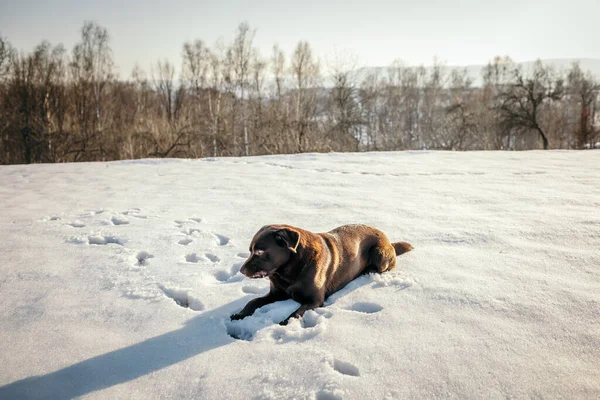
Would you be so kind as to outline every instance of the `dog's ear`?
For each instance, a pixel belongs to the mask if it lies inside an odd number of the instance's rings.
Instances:
[[[277,244],[282,247],[287,247],[291,251],[295,253],[297,252],[297,249],[300,242],[300,234],[298,231],[288,228],[284,228],[278,230],[274,232],[275,239]]]

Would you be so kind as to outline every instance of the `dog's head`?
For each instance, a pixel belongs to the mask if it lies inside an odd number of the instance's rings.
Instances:
[[[268,225],[263,227],[257,232],[252,240],[250,247],[250,255],[247,261],[243,265],[240,271],[243,274],[251,278],[260,278],[268,276],[287,263],[292,255],[297,252],[300,241],[300,232],[293,227],[282,225]]]

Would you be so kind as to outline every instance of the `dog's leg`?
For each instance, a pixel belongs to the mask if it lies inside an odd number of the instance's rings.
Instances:
[[[288,324],[290,319],[293,318],[301,318],[305,312],[309,310],[314,309],[323,305],[323,302],[317,303],[319,302],[314,302],[316,303],[304,304],[294,312],[285,319],[278,324],[285,326],[284,325]]]
[[[231,320],[237,320],[242,319],[253,314],[257,309],[265,305],[270,304],[277,301],[288,299],[289,297],[285,292],[277,290],[275,291],[271,290],[269,293],[262,297],[256,298],[247,303],[247,305],[239,312],[230,316]]]

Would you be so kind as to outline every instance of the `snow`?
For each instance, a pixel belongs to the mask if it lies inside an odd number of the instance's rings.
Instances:
[[[593,151],[535,151],[531,152],[413,152],[305,155],[193,160],[140,160],[123,162],[0,167],[0,355],[0,398],[117,398],[296,399],[491,398],[600,398],[600,153]],[[254,232],[267,223],[287,223],[320,233],[346,223],[365,223],[383,230],[392,241],[409,241],[416,249],[398,258],[398,268],[390,273],[363,276],[329,298],[325,305],[284,327],[277,324],[299,305],[291,300],[268,305],[240,322],[228,319],[251,299],[269,291],[267,279],[250,280],[239,273]]]

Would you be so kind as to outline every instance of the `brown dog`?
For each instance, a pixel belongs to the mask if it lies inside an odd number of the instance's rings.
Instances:
[[[240,272],[251,278],[270,277],[270,292],[262,297],[251,300],[240,312],[231,316],[232,320],[242,319],[253,314],[256,309],[274,302],[291,298],[300,303],[301,307],[279,324],[286,325],[290,318],[301,317],[306,311],[323,305],[326,298],[342,288],[361,274],[372,272],[380,273],[394,269],[396,264],[396,256],[411,250],[413,246],[404,242],[391,243],[382,231],[363,225],[345,225],[328,232],[317,234],[288,225],[268,225],[261,228],[252,239],[249,258],[243,265]]]

